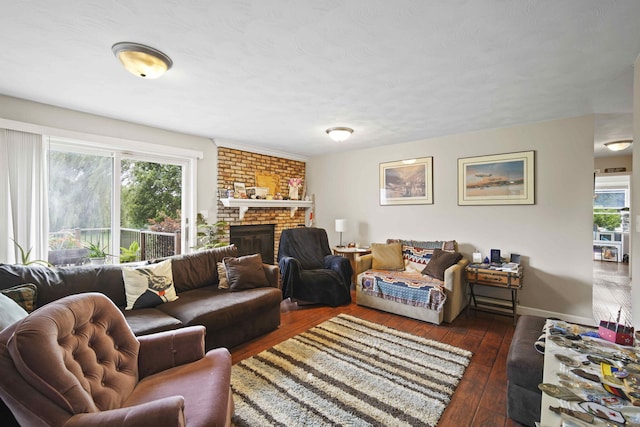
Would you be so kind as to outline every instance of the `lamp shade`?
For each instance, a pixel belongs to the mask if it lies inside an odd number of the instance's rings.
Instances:
[[[335,231],[338,232],[346,232],[347,230],[347,220],[345,219],[336,219],[335,222]]]

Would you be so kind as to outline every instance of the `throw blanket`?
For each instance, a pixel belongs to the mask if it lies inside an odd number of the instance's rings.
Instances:
[[[346,304],[351,302],[350,286],[352,271],[351,265],[347,259],[339,256],[332,255],[329,247],[327,234],[324,229],[308,227],[283,230],[281,236],[279,245],[278,258],[281,275],[283,298],[289,297],[312,303],[320,303],[335,306]]]
[[[432,310],[441,311],[446,300],[446,295],[443,288],[444,283],[437,279],[417,273],[398,271],[374,270],[369,270],[361,274],[362,291],[369,295],[402,303],[407,305],[424,307]]]

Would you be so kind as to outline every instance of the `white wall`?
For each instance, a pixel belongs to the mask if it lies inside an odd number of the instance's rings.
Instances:
[[[595,158],[594,162],[594,166],[595,170],[600,170],[600,173],[604,173],[606,168],[610,168],[625,167],[627,172],[632,171],[632,155],[626,155],[624,156],[611,156]]]
[[[333,221],[336,217],[349,220],[349,231],[343,234],[343,241],[357,241],[363,244],[394,238],[425,240],[457,240],[462,253],[469,259],[476,248],[486,255],[491,248],[500,248],[503,254],[520,253],[525,267],[524,287],[520,294],[520,313],[546,314],[565,313],[577,320],[593,322],[592,307],[592,242],[593,148],[594,116],[581,117],[464,134],[312,158],[307,165],[307,175],[310,192],[316,195],[315,219],[317,226],[327,229],[331,244],[338,244],[339,235],[334,232]],[[522,151],[536,150],[536,204],[524,206],[457,206],[457,158]],[[379,206],[379,163],[425,156],[434,156],[434,205]]]
[[[88,135],[96,135],[184,148],[203,152],[204,158],[198,161],[198,188],[196,194],[197,210],[216,210],[216,199],[215,195],[217,171],[217,148],[211,139],[174,132],[76,111],[16,98],[0,95],[0,118],[34,125],[75,132]]]
[[[640,56],[635,60],[634,73],[634,80],[633,97],[634,101],[633,122],[633,133],[634,137],[633,152],[633,170],[639,171],[631,175],[631,208],[630,212],[631,226],[630,231],[632,259],[630,261],[630,265],[632,281],[632,317],[635,329],[640,328],[640,284],[638,284],[638,278],[640,278],[640,184],[640,88]],[[635,282],[632,278],[636,278]]]

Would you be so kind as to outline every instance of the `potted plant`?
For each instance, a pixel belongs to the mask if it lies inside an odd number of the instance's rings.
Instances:
[[[11,239],[16,247],[17,247],[20,253],[21,262],[17,264],[25,265],[36,264],[41,264],[49,267],[53,266],[50,263],[44,260],[30,260],[31,253],[32,251],[32,247],[26,252],[21,245],[17,243],[14,239]]]
[[[109,245],[101,246],[99,240],[98,243],[88,242],[85,243],[85,247],[88,251],[88,256],[92,265],[102,265],[105,263],[106,257],[108,254],[105,252],[108,246]]]
[[[138,260],[139,255],[140,251],[140,247],[137,241],[133,241],[128,248],[122,247],[120,249],[120,262],[123,263],[134,262]]]
[[[197,218],[197,236],[198,236],[196,249],[207,249],[225,246],[227,243],[221,240],[226,235],[225,228],[228,223],[224,221],[219,221],[213,224],[208,224],[202,215],[198,213]]]
[[[76,238],[73,232],[69,231],[64,231],[49,236],[49,244],[48,259],[50,263],[56,266],[75,265],[79,265],[85,262],[88,255],[88,251],[83,245],[81,241]]]

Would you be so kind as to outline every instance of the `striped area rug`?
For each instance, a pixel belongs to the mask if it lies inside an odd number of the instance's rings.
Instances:
[[[443,412],[470,361],[472,353],[462,349],[405,333],[351,316],[342,314],[233,366],[231,383],[236,409],[232,422],[236,427],[253,426],[408,426],[435,426]]]

